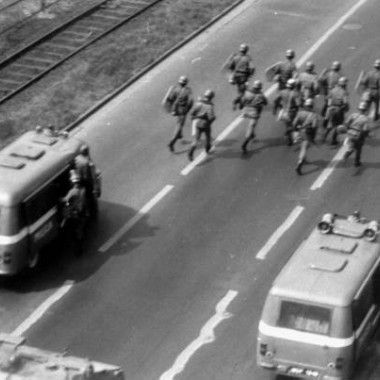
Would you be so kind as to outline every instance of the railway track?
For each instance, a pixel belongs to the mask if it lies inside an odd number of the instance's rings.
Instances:
[[[44,35],[6,58],[0,61],[0,105],[8,100],[38,80],[76,54],[96,41],[163,0],[103,0]]]

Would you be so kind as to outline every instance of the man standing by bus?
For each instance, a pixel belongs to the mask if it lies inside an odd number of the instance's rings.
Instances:
[[[70,233],[70,238],[72,238],[75,245],[75,250],[77,255],[82,254],[82,248],[84,229],[87,213],[86,191],[83,185],[82,186],[80,175],[74,170],[70,170],[70,179],[71,187],[68,192],[62,200],[63,206],[63,220],[62,224],[67,227]]]

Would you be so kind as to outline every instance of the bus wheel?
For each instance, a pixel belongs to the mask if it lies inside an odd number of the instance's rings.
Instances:
[[[40,258],[40,254],[39,250],[34,250],[29,254],[27,264],[28,269],[34,269],[38,266]]]

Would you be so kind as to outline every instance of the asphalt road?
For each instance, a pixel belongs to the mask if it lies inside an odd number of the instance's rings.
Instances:
[[[47,259],[36,278],[4,281],[0,296],[3,331],[12,332],[48,297],[67,280],[75,281],[73,287],[24,333],[31,344],[58,351],[68,348],[70,353],[120,365],[125,368],[127,379],[139,380],[162,379],[231,380],[266,379],[266,375],[255,364],[256,330],[266,292],[277,273],[325,212],[349,213],[357,209],[370,218],[380,218],[380,205],[378,201],[380,157],[377,132],[373,131],[363,152],[363,167],[355,168],[351,160],[344,166],[339,163],[324,182],[320,177],[338,151],[325,145],[311,148],[304,176],[297,176],[294,170],[298,152],[284,145],[283,132],[268,108],[261,118],[257,133],[258,141],[251,144],[249,156],[242,158],[240,149],[245,127],[231,107],[235,92],[220,69],[226,58],[244,42],[249,43],[257,68],[256,78],[263,78],[264,69],[283,58],[286,49],[293,48],[303,63],[311,52],[318,72],[339,59],[349,82],[353,110],[358,102],[352,88],[360,70],[370,68],[380,49],[378,19],[379,5],[377,0],[367,0],[347,21],[341,18],[359,1],[349,0],[273,0],[247,1],[242,6],[157,67],[80,126],[77,133],[91,144],[93,157],[102,170],[104,185],[99,225],[89,234],[84,257],[77,259],[66,253],[65,243],[54,246],[58,259]],[[166,149],[175,121],[161,109],[160,102],[167,89],[182,74],[187,74],[196,96],[208,88],[214,88],[217,117],[213,132],[215,138],[230,125],[236,126],[220,140],[212,154],[193,167],[188,168],[187,154],[190,130],[187,125],[185,143],[177,145],[175,155]],[[300,215],[261,261],[256,258],[273,234],[295,209]],[[370,359],[363,363],[355,379],[376,379],[376,345],[370,352]],[[341,25],[330,35],[324,34],[340,21]]]

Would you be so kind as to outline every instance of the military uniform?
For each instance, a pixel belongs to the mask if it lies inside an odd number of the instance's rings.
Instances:
[[[299,109],[301,101],[299,92],[295,89],[286,88],[286,89],[280,91],[275,98],[274,101],[273,113],[276,114],[279,107],[281,110],[277,118],[284,124],[285,128],[285,137],[287,140],[289,146],[293,144],[292,136],[293,126],[293,122]]]
[[[331,91],[338,83],[340,77],[342,76],[340,72],[340,68],[334,68],[336,69],[330,68],[329,67],[319,79],[319,81],[321,93],[325,96],[324,100],[324,104],[321,111],[321,116],[325,117],[328,105],[328,97]]]
[[[305,71],[301,73],[300,73],[297,78],[299,89],[301,95],[301,99],[302,105],[306,99],[314,99],[318,92],[318,85],[317,74],[313,72],[309,72]]]
[[[261,90],[261,84],[258,88],[248,88],[245,92],[242,98],[243,112],[243,117],[248,121],[245,139],[242,145],[242,149],[243,153],[247,153],[247,146],[250,141],[255,138],[255,128],[260,117],[263,107],[267,105],[268,101],[266,97]]]
[[[337,84],[329,93],[327,97],[327,108],[325,118],[326,122],[325,123],[326,129],[324,137],[325,141],[327,139],[329,134],[332,133],[332,137],[331,144],[334,145],[338,144],[337,138],[338,134],[337,127],[344,123],[345,114],[349,108],[348,95],[348,91],[343,87]]]
[[[275,70],[274,75],[275,73],[274,80],[279,83],[278,84],[278,90],[282,90],[286,88],[286,84],[288,80],[293,78],[295,77],[297,73],[297,69],[296,65],[293,61],[293,60],[290,59],[285,62],[283,62],[279,63]]]
[[[191,116],[194,124],[195,133],[194,135],[192,144],[188,154],[189,160],[192,161],[195,150],[200,139],[203,133],[205,136],[205,150],[207,154],[211,148],[211,125],[216,118],[214,110],[214,105],[212,101],[213,92],[211,96],[207,96],[208,92],[206,90],[205,96],[199,99],[195,104],[191,112]]]
[[[374,106],[374,120],[377,120],[379,116],[379,112],[380,90],[380,69],[375,68],[364,75],[364,77],[361,82],[364,89],[362,96],[362,101],[366,101],[368,105],[368,109],[373,102]]]
[[[63,210],[64,216],[64,225],[66,225],[66,228],[69,233],[69,238],[74,245],[75,251],[78,255],[82,253],[82,243],[87,212],[86,192],[84,187],[78,182],[73,185],[70,189],[66,195],[62,200],[64,208]]]
[[[361,166],[361,158],[362,148],[364,144],[366,138],[369,132],[369,117],[362,112],[357,112],[350,115],[345,124],[347,128],[347,135],[344,144],[347,150],[344,155],[344,161],[346,161],[351,154],[355,151],[355,166]]]
[[[246,84],[250,77],[254,74],[255,68],[252,62],[252,57],[246,52],[241,51],[232,57],[228,67],[231,72],[231,76],[230,83],[237,86],[237,95],[233,102],[233,109],[242,108],[241,100],[246,88]]]
[[[298,158],[296,169],[297,174],[302,174],[301,170],[306,160],[307,151],[311,143],[314,143],[315,136],[318,126],[318,117],[316,113],[311,109],[307,109],[303,110],[299,110],[293,122],[294,129],[298,134],[298,142],[300,142],[301,146]]]
[[[183,128],[185,124],[186,117],[191,108],[193,104],[193,100],[192,91],[190,87],[186,85],[188,79],[186,79],[184,84],[179,83],[173,87],[169,95],[167,100],[170,105],[170,111],[173,116],[177,117],[177,123],[174,132],[173,136],[168,145],[170,151],[174,152],[174,145],[177,141],[183,137]]]

